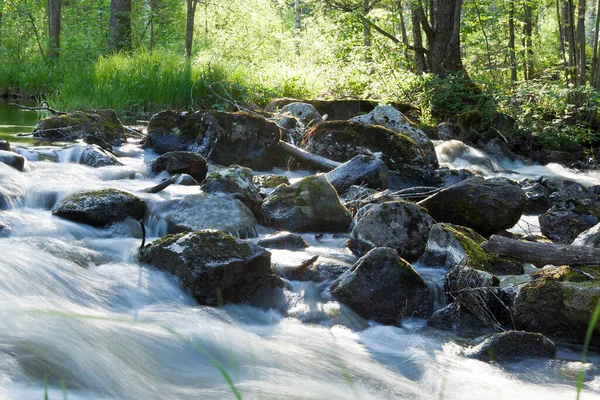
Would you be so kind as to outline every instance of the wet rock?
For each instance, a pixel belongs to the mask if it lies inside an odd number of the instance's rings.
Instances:
[[[418,261],[420,265],[437,268],[452,269],[460,265],[500,275],[521,275],[525,272],[521,262],[487,254],[480,246],[486,239],[469,228],[445,223],[438,223],[431,228],[425,250],[423,254]]]
[[[372,319],[383,324],[400,324],[402,317],[412,317],[427,318],[433,312],[433,299],[425,282],[409,263],[400,258],[395,250],[391,248],[380,247],[372,250],[358,260],[356,264],[338,278],[331,287],[331,293],[333,297],[347,305],[364,318]]]
[[[0,140],[0,150],[5,151],[12,151],[12,149],[9,142],[5,140]]]
[[[445,222],[468,227],[485,236],[493,234],[504,229],[510,228],[518,222],[524,209],[527,200],[525,195],[518,184],[505,178],[494,178],[485,180],[481,178],[472,178],[460,182],[433,195],[417,204],[426,208],[434,219],[439,222]]]
[[[115,189],[104,189],[106,190],[89,191],[76,193],[64,199],[54,206],[52,210],[52,214],[72,221],[79,222],[95,226],[105,226],[122,221],[129,217],[138,220],[143,218],[146,210],[146,204],[136,196],[130,193]]]
[[[354,225],[348,245],[351,249],[359,254],[363,255],[375,247],[387,247],[394,248],[402,258],[409,260],[416,260],[424,251],[430,229],[436,223],[423,208],[413,203],[402,201],[395,201],[379,204],[375,204],[363,207],[355,217]]]
[[[436,168],[438,165],[438,161],[434,146],[427,135],[407,118],[402,113],[392,106],[377,106],[369,113],[351,119],[350,122],[355,122],[370,125],[376,125],[383,126],[391,130],[402,134],[413,140],[421,148],[426,163],[430,164]]]
[[[114,110],[87,110],[85,111],[77,111],[63,115],[54,115],[43,119],[39,121],[34,128],[33,135],[37,137],[54,140],[64,140],[68,138],[64,135],[65,131],[71,139],[82,139],[88,136],[95,136],[100,138],[109,143],[125,142],[125,129]]]
[[[528,215],[538,215],[547,211],[551,206],[549,195],[550,194],[548,189],[539,183],[532,184],[534,185],[524,187],[523,190],[527,198],[527,203],[525,208],[524,213]]]
[[[169,200],[156,204],[151,214],[163,221],[166,226],[166,233],[177,233],[207,229],[217,229],[238,237],[245,238],[256,237],[256,219],[250,210],[240,201],[224,194],[212,194],[201,192],[200,193]]]
[[[253,181],[254,185],[258,187],[261,194],[265,196],[269,194],[277,187],[282,184],[290,185],[289,179],[285,176],[281,175],[264,174],[262,175],[253,175]]]
[[[210,159],[216,163],[227,166],[236,164],[259,170],[270,170],[279,160],[278,144],[281,134],[280,129],[275,123],[255,114],[241,112],[233,113],[213,111],[203,112],[198,111],[192,113],[186,112],[164,111],[153,116],[149,122],[148,133],[144,146],[149,147],[160,153],[175,151],[192,151],[206,156],[210,153]]]
[[[482,342],[478,345],[471,348],[465,351],[465,355],[470,358],[474,358],[483,361],[513,361],[517,359],[534,357],[553,358],[556,353],[556,346],[552,341],[540,334],[520,331],[507,331],[505,332],[497,333],[485,338],[481,338]]]
[[[447,122],[443,122],[438,126],[437,139],[445,141],[451,140],[468,141],[473,138],[471,134],[467,131],[463,129],[460,125],[452,123]]]
[[[16,153],[9,151],[0,150],[0,162],[10,166],[15,169],[22,172],[24,169],[26,161],[24,157]]]
[[[266,225],[276,229],[303,232],[302,231],[346,232],[352,220],[351,214],[341,203],[336,191],[323,176],[309,176],[289,186],[283,185],[278,187],[264,200],[261,210],[262,217]]]
[[[351,160],[339,166],[325,175],[327,179],[339,194],[343,194],[353,185],[358,185],[367,184],[370,188],[383,190],[387,188],[389,173],[388,169],[384,162],[373,156],[360,155],[355,157]]]
[[[100,147],[96,145],[89,145],[83,149],[81,154],[80,163],[92,167],[96,168],[108,166],[122,165],[122,163],[118,160],[116,156]]]
[[[484,153],[458,140],[452,140],[445,142],[438,147],[438,151],[440,162],[449,163],[474,170],[481,171],[485,174],[489,174],[492,172],[499,172],[503,170],[497,163]]]
[[[203,230],[175,235],[168,235],[150,244],[140,252],[140,261],[145,262],[159,269],[176,275],[199,303],[214,306],[227,303],[249,301],[260,289],[278,286],[279,282],[271,270],[270,253],[258,245],[238,239],[223,232],[214,230]]]
[[[190,175],[186,174],[180,174],[178,178],[176,179],[175,184],[186,186],[195,186],[200,184]]]
[[[461,334],[469,334],[487,332],[493,332],[493,328],[489,327],[477,317],[464,308],[458,307],[455,303],[451,303],[444,307],[434,312],[427,320],[427,325],[431,327],[444,330],[455,331]]]
[[[514,300],[513,310],[514,322],[517,329],[533,332],[537,332],[554,339],[574,343],[583,344],[591,318],[597,303],[600,299],[600,266],[593,266],[574,268],[566,266],[559,267],[549,266],[535,273],[532,280],[521,287]],[[600,325],[595,325],[590,344],[594,346],[600,346]]]
[[[322,121],[322,115],[317,111],[313,105],[306,103],[298,102],[294,102],[286,105],[282,107],[279,111],[278,116],[283,116],[287,114],[290,114],[306,127],[316,124]]]
[[[442,180],[442,187],[449,187],[461,181],[481,175],[475,171],[473,171],[466,169],[455,169],[441,168],[435,171],[435,176]]]
[[[256,217],[259,213],[263,199],[258,188],[253,184],[252,171],[248,168],[237,166],[233,166],[228,168],[222,169],[209,173],[201,186],[201,190],[207,193],[222,193],[231,195],[241,201],[252,211]]]
[[[588,246],[598,248],[600,248],[600,223],[583,232],[573,241],[572,245],[579,246]]]
[[[258,245],[263,247],[276,249],[297,250],[302,250],[310,246],[300,235],[298,235],[288,232],[277,232],[273,234],[268,235],[258,241]]]
[[[265,111],[270,112],[274,112],[284,107],[289,104],[299,102],[311,104],[321,115],[327,115],[327,120],[347,120],[361,114],[367,113],[377,106],[377,102],[368,100],[349,99],[337,100],[302,100],[302,101],[295,99],[284,98],[280,99],[274,99],[265,107]]]
[[[0,223],[0,238],[5,238],[10,236],[12,232],[12,229],[9,227]]]
[[[594,201],[571,199],[564,202],[554,205],[545,213],[538,217],[542,233],[553,241],[558,243],[569,244],[573,242],[579,234],[592,227],[598,224],[600,216],[600,205]]]
[[[112,154],[114,154],[113,151],[113,146],[107,141],[103,138],[98,136],[88,135],[83,138],[83,141],[87,144],[91,145],[95,145]]]
[[[205,178],[208,171],[208,167],[206,159],[199,154],[186,151],[173,151],[162,155],[152,162],[150,166],[153,173],[157,174],[165,170],[171,174],[179,174],[177,173],[187,174],[194,178],[198,182],[202,182]]]

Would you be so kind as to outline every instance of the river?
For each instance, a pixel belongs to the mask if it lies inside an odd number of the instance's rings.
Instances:
[[[38,117],[37,113],[18,110],[0,102],[0,139],[8,139],[29,161],[24,174],[0,164],[0,191],[12,199],[12,207],[0,212],[0,223],[12,228],[11,236],[0,241],[0,399],[44,399],[45,386],[50,399],[223,399],[239,397],[246,399],[551,399],[576,398],[576,379],[581,366],[581,348],[560,344],[556,359],[530,359],[508,364],[489,364],[460,356],[461,341],[451,333],[427,328],[424,320],[406,320],[403,327],[384,326],[364,320],[329,297],[326,290],[330,283],[290,282],[291,289],[253,305],[229,305],[218,308],[198,306],[173,277],[137,262],[135,255],[140,244],[139,227],[123,224],[110,229],[99,229],[53,217],[49,209],[59,200],[79,190],[115,187],[138,193],[154,211],[163,202],[176,200],[193,189],[172,186],[157,195],[139,193],[160,180],[148,172],[147,163],[158,155],[137,147],[135,140],[115,149],[123,165],[96,169],[77,164],[77,151],[62,144],[37,143],[15,134],[30,132]],[[344,247],[345,235],[325,235],[321,239],[307,233],[304,237],[311,245],[306,252],[273,251],[273,263],[292,265],[316,253],[341,265],[351,265],[357,259]],[[600,356],[591,354],[581,399],[600,399]],[[579,176],[572,171],[555,167],[512,166],[488,174],[544,174]],[[440,285],[443,270],[423,270],[415,266],[432,285]],[[161,235],[160,214],[147,218],[150,236]],[[450,165],[460,165],[460,156],[442,159]],[[587,174],[581,178],[591,183],[600,177]],[[273,231],[259,226],[260,235]]]

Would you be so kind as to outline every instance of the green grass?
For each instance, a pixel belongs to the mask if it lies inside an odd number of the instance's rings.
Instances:
[[[577,389],[577,400],[579,400],[581,392],[583,387],[583,383],[585,376],[585,364],[587,360],[587,356],[589,345],[600,315],[600,299],[597,303],[593,313],[587,330],[582,353],[581,363],[583,364],[578,376]]]

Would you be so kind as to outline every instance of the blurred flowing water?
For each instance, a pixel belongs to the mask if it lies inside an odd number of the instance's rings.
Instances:
[[[94,169],[77,163],[77,149],[38,143],[21,143],[13,134],[30,130],[37,117],[22,117],[22,111],[0,109],[1,134],[31,161],[23,174],[0,163],[0,195],[11,200],[7,208],[0,211],[0,223],[11,228],[11,236],[0,240],[0,399],[43,399],[46,380],[50,399],[62,399],[65,390],[68,399],[217,399],[236,398],[225,374],[243,399],[542,399],[574,398],[581,349],[562,345],[555,360],[530,359],[510,364],[488,364],[460,356],[461,342],[451,334],[426,328],[423,320],[406,320],[403,327],[383,326],[364,320],[331,298],[326,291],[331,282],[289,282],[289,289],[262,295],[251,304],[213,308],[198,305],[183,289],[175,277],[135,261],[141,235],[139,226],[131,220],[103,230],[57,218],[50,211],[55,203],[79,190],[115,187],[136,193],[148,203],[150,210],[161,210],[160,205],[197,192],[197,188],[173,186],[158,194],[146,194],[141,191],[161,181],[149,173],[147,165],[157,154],[139,149],[134,141],[116,149],[123,166]],[[346,235],[303,235],[311,246],[304,252],[273,250],[273,262],[280,266],[295,265],[317,253],[325,261],[350,267],[356,259],[345,247]],[[600,358],[592,354],[585,383],[584,399],[600,398]],[[146,216],[151,235],[160,235],[161,213]],[[442,270],[420,270],[434,288],[444,276]],[[257,227],[261,235],[272,232],[269,228]]]

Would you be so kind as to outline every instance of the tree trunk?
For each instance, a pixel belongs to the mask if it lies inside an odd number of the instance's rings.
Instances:
[[[569,81],[568,62],[566,53],[565,34],[565,30],[564,25],[562,22],[561,13],[560,0],[556,0],[556,9],[557,19],[559,31],[559,49],[561,53],[563,61],[563,66],[565,73],[565,82],[568,83]],[[564,6],[562,10],[564,11]],[[564,12],[563,16],[564,18]]]
[[[413,39],[415,48],[424,48],[421,27],[421,15],[417,13],[413,7],[412,11]],[[416,50],[415,55],[415,70],[418,75],[422,74],[428,71],[425,55],[425,53]]]
[[[302,25],[301,24],[301,0],[295,0],[294,5],[294,37],[297,37],[299,33],[301,30]]]
[[[159,0],[149,0],[150,14],[149,20],[150,32],[150,36],[149,49],[151,53],[153,49],[155,41],[155,27],[154,23],[155,19],[155,16],[159,7]]]
[[[593,37],[593,55],[591,72],[590,81],[591,86],[598,90],[599,90],[600,86],[598,58],[598,38],[600,26],[600,0],[599,0],[596,8],[596,12],[595,27]]]
[[[132,5],[131,0],[111,0],[109,47],[112,51],[117,51],[124,50],[128,51],[132,49],[131,32],[131,15]]]
[[[516,50],[515,47],[515,29],[514,18],[515,4],[515,0],[510,0],[509,17],[509,22],[508,20],[509,28],[509,41],[508,46],[510,62],[511,82],[513,86],[517,83],[517,75]]]
[[[193,43],[194,29],[195,15],[198,2],[197,0],[187,0],[187,8],[186,31],[186,39],[185,43],[186,57],[189,59],[192,55],[192,47]]]
[[[600,249],[587,246],[583,246],[561,245],[549,243],[544,243],[524,242],[517,240],[510,239],[497,235],[494,235],[480,246],[488,253],[494,255],[510,257],[524,262],[528,262],[540,267],[550,264],[557,265],[597,265],[600,261]]]
[[[462,0],[432,0],[433,8],[431,11],[431,16],[432,22],[431,27],[433,31],[432,35],[428,35],[430,44],[429,51],[429,64],[432,72],[440,77],[444,77],[450,74],[460,72],[465,72],[464,68],[462,64],[460,49],[460,25],[462,4]]]
[[[401,33],[402,41],[404,45],[403,53],[404,57],[410,66],[410,58],[408,52],[409,41],[404,16],[404,8],[403,1],[399,0],[398,3],[399,22],[399,26]]]
[[[568,65],[569,77],[568,81],[573,84],[577,84],[577,57],[575,41],[574,22],[574,8],[572,0],[565,0],[563,4],[564,35],[566,51],[568,55]]]
[[[308,166],[315,167],[323,171],[330,171],[336,168],[342,164],[342,163],[337,162],[318,155],[313,154],[283,141],[279,141],[278,145],[281,152],[288,155],[292,157],[302,164]]]
[[[524,40],[523,38],[524,46],[524,76],[525,80],[529,80],[533,78],[534,70],[533,47],[532,43],[533,25],[533,15],[529,0],[525,0],[523,4],[524,16]]]
[[[363,20],[363,43],[366,48],[370,48],[372,44],[372,39],[371,26],[367,22]],[[369,0],[363,0],[363,14],[366,19],[371,9],[371,6]]]
[[[47,53],[49,58],[56,58],[59,56],[60,42],[61,16],[61,4],[62,0],[48,0],[48,16],[49,38],[48,49]]]
[[[586,47],[585,26],[586,0],[579,0],[578,14],[577,31],[577,42],[579,61],[579,85],[583,86],[587,83],[586,68]]]
[[[4,6],[3,2],[0,1],[0,47],[2,44],[2,39],[3,15],[3,6]]]

